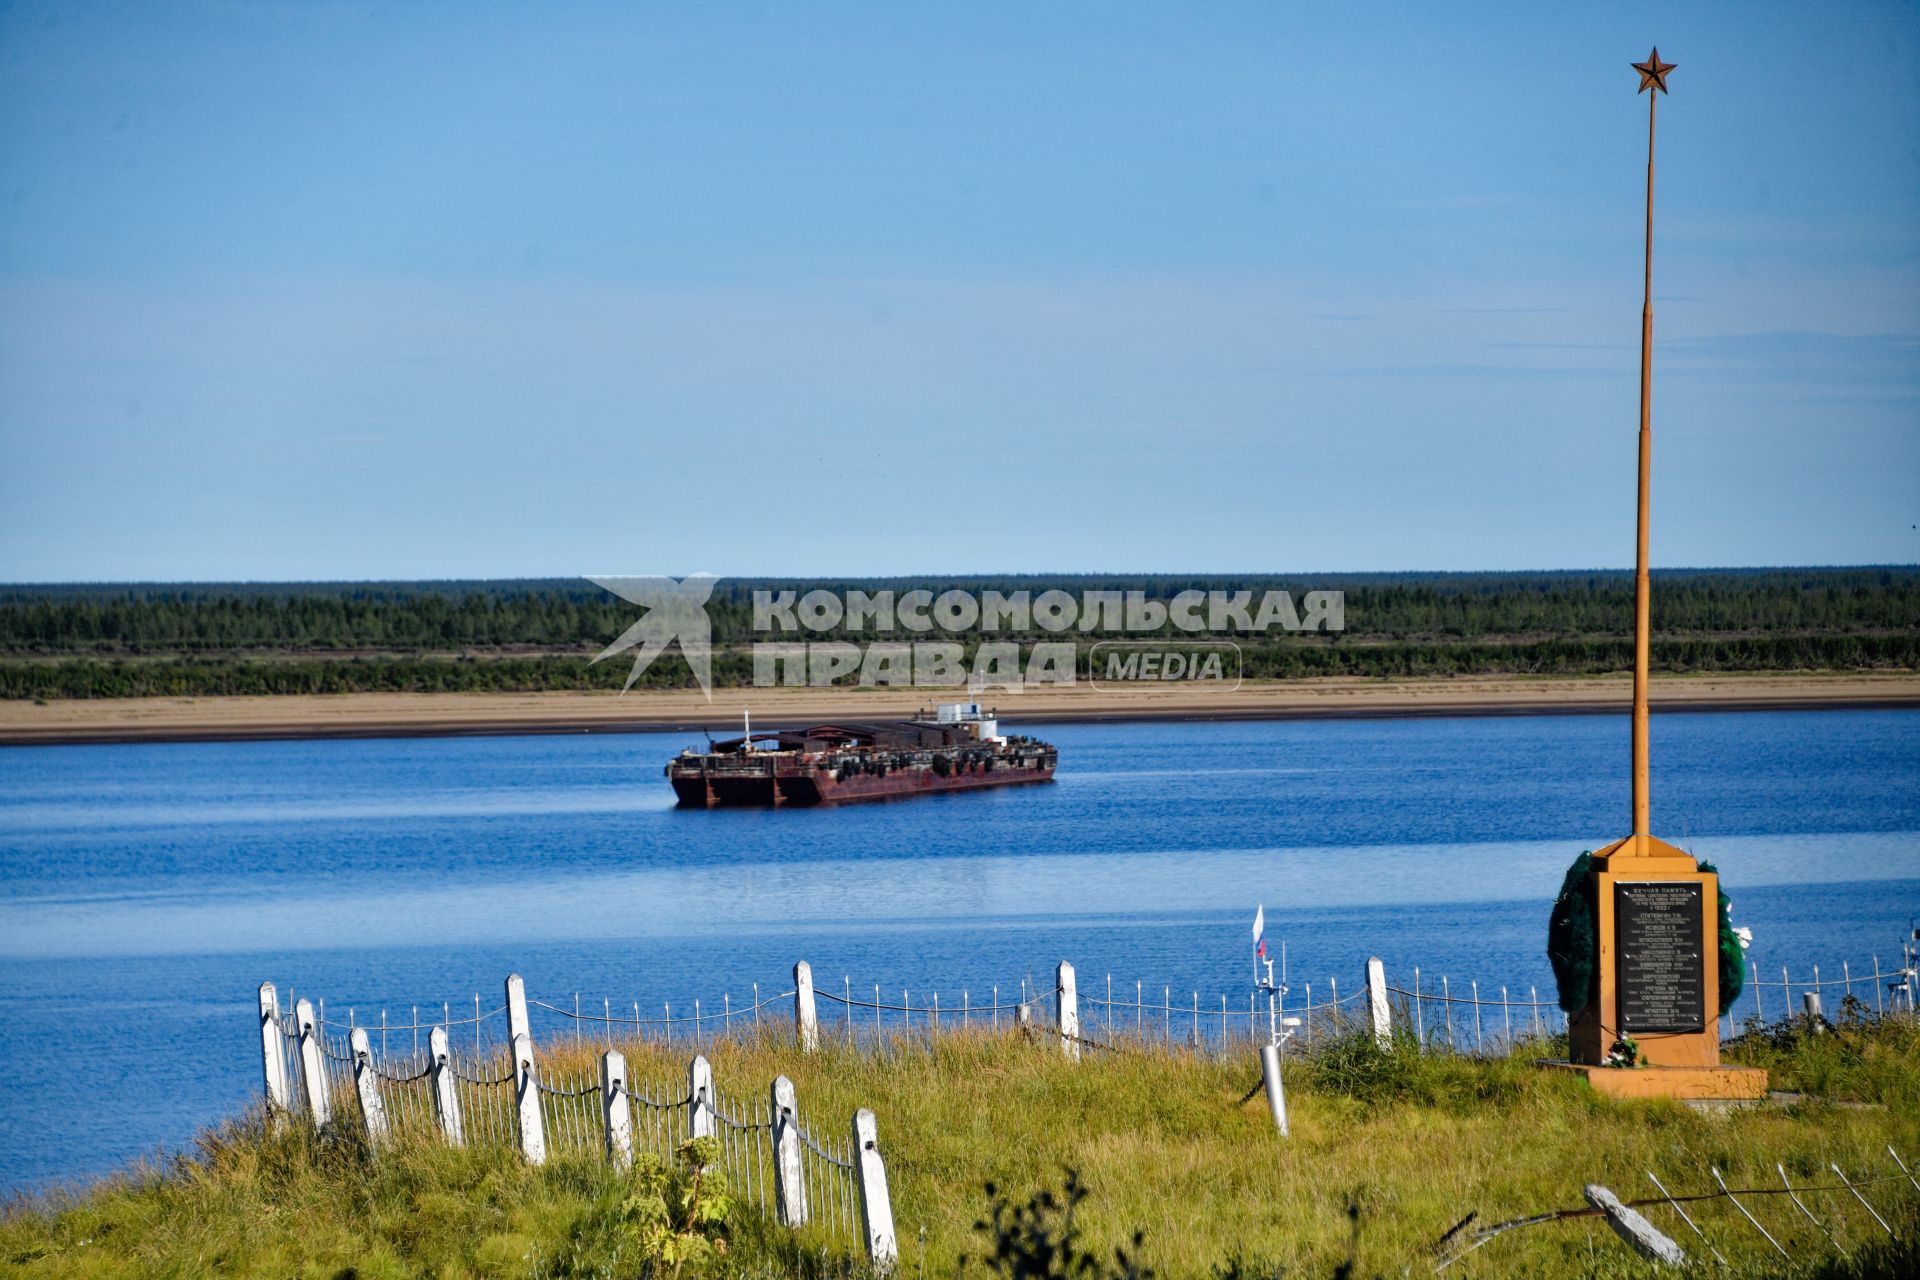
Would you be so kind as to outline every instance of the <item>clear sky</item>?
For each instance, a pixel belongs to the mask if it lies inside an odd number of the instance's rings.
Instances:
[[[1129,4],[13,4],[0,7],[0,580],[258,579],[718,572],[723,575],[999,571],[1472,569],[1624,566],[1631,562],[1646,104],[1628,67],[1654,44],[1679,67],[1661,104],[1656,272],[1655,565],[1920,562],[1920,8],[1912,4]]]

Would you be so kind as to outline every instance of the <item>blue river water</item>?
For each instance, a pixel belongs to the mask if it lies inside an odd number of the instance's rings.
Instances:
[[[265,978],[376,1023],[380,1012],[498,1004],[503,976],[518,970],[535,998],[587,1007],[737,1006],[787,984],[794,960],[808,958],[822,986],[976,1001],[1071,958],[1087,984],[1246,1000],[1253,907],[1264,903],[1273,942],[1286,941],[1293,979],[1358,984],[1369,954],[1404,972],[1552,991],[1543,949],[1548,904],[1574,855],[1625,833],[1627,740],[1624,717],[1522,716],[1445,719],[1016,726],[1061,746],[1056,784],[840,810],[677,812],[660,768],[686,735],[595,735],[0,748],[0,1041],[9,1083],[0,1093],[0,1189],[32,1188],[89,1177],[191,1141],[194,1132],[250,1103],[260,1086],[253,989]],[[1720,867],[1760,973],[1893,964],[1920,903],[1920,712],[1838,711],[1660,715],[1654,720],[1655,831]]]

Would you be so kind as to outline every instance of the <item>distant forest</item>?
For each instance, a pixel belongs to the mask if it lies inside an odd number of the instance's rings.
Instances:
[[[583,579],[301,584],[113,584],[0,587],[0,698],[69,698],[373,691],[495,691],[618,688],[629,662],[586,663],[642,612]],[[1183,591],[1344,590],[1346,631],[1241,637],[1247,677],[1592,674],[1625,670],[1631,662],[1632,580],[1625,571],[1548,573],[1283,575],[1072,575],[801,581],[721,579],[710,603],[718,684],[750,684],[753,665],[745,646],[757,639],[831,639],[834,634],[756,635],[751,627],[753,590],[986,590],[1141,591],[1163,601]],[[1663,571],[1654,576],[1655,667],[1667,672],[1920,669],[1920,567],[1894,567]],[[690,685],[691,674],[675,654],[653,665],[642,684],[658,687]],[[893,639],[978,641],[978,635],[895,633]],[[1034,631],[994,639],[1099,638]]]

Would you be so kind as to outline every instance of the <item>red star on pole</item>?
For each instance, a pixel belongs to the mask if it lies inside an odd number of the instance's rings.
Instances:
[[[1666,77],[1678,64],[1661,63],[1656,46],[1645,63],[1631,64],[1633,69],[1640,73],[1640,82],[1638,92],[1646,92],[1650,86],[1664,94],[1668,92]]]

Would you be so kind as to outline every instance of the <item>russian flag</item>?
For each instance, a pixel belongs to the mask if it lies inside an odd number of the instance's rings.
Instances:
[[[1264,959],[1266,955],[1266,944],[1264,936],[1264,907],[1262,903],[1257,908],[1252,930],[1255,943],[1255,950],[1257,958]]]

